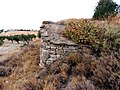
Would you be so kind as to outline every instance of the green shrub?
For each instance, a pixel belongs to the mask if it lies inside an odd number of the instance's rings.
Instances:
[[[101,28],[99,28],[95,26],[88,21],[83,19],[80,20],[72,21],[67,24],[66,30],[63,34],[64,36],[70,39],[71,39],[77,43],[80,43],[88,45],[89,43],[91,45],[97,43],[95,44],[100,43],[100,40],[103,35],[103,34],[105,30],[104,30]]]
[[[79,44],[87,45],[91,46],[90,47],[93,51],[93,52],[97,53],[95,52],[99,53],[100,51],[101,46],[102,48],[103,37],[106,30],[102,28],[98,28],[98,27],[90,23],[90,21],[83,19],[77,19],[79,20],[74,20],[69,22],[67,25],[66,29],[63,33],[63,35],[69,39],[70,39]]]
[[[110,50],[115,51],[120,53],[120,26],[114,26],[116,25],[112,26],[108,26],[107,28],[107,32],[106,30],[104,38],[105,39],[103,45],[103,47]]]

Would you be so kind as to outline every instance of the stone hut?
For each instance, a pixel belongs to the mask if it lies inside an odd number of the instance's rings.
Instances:
[[[65,27],[67,26],[56,23],[48,21],[43,21],[43,23],[41,27],[40,26],[41,38],[40,53],[40,66],[44,66],[44,64],[50,64],[56,60],[59,59],[59,60],[62,59],[62,58],[70,53],[75,52],[79,52],[80,48],[79,45],[78,45],[75,43],[71,41],[64,37],[63,36],[62,34],[65,29]]]

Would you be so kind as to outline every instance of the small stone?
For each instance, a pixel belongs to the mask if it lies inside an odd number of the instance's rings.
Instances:
[[[60,58],[60,55],[56,55],[57,58]]]
[[[53,62],[50,61],[46,61],[46,64],[49,65]]]
[[[59,50],[63,49],[63,48],[59,46],[58,48]]]
[[[50,55],[51,58],[56,58],[56,55]]]
[[[67,44],[70,46],[77,46],[77,44],[71,41],[67,41]]]
[[[64,50],[59,50],[55,53],[59,54],[63,54]]]
[[[55,62],[56,58],[49,58],[46,62],[46,64],[50,64],[53,63],[54,60]]]
[[[46,30],[45,32],[40,35],[43,37],[48,37],[48,34]]]
[[[43,25],[39,28],[45,28],[45,25]]]
[[[45,60],[48,59],[49,55],[49,51],[44,49],[42,49],[41,52],[40,58],[41,60]]]
[[[56,50],[56,47],[51,47],[51,50]]]
[[[49,42],[50,40],[50,38],[49,37],[45,37],[44,39],[43,37],[43,42]]]
[[[46,30],[47,29],[40,29],[40,33],[44,33]]]
[[[67,51],[68,50],[70,49],[66,47],[64,48],[63,49]]]
[[[73,46],[70,46],[69,49],[74,50],[77,48]]]
[[[55,54],[57,52],[53,51],[50,51],[49,54]]]
[[[50,49],[50,46],[46,46],[46,49]]]

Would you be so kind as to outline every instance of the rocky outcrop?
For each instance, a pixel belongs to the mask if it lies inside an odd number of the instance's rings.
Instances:
[[[65,29],[65,27],[67,26],[56,23],[48,21],[49,22],[45,21],[40,28],[42,29],[40,29],[41,35],[41,44],[40,48],[41,52],[40,57],[40,65],[43,66],[45,64],[50,64],[56,60],[57,59],[62,59],[62,58],[70,53],[75,52],[79,52],[80,48],[79,45],[78,45],[75,43],[65,38],[64,38],[62,34]]]

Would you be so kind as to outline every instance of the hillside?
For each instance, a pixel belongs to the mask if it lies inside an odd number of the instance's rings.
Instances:
[[[8,57],[10,58],[4,61],[0,62],[0,90],[29,90],[31,89],[26,89],[29,85],[30,84],[38,85],[37,81],[36,76],[39,72],[41,70],[38,64],[39,64],[39,56],[40,52],[39,51],[39,47],[40,43],[39,40],[36,40],[32,43],[34,44],[27,45],[23,47],[19,50],[14,53],[12,53],[11,57]],[[36,86],[34,86],[34,87],[34,90],[38,90],[39,89],[35,89],[36,88],[38,87]],[[30,86],[30,87],[32,86],[30,85]]]
[[[1,62],[0,63],[0,90],[119,90],[120,88],[120,65],[119,38],[120,38],[119,33],[120,28],[119,25],[115,25],[113,24],[111,25],[105,22],[103,23],[96,21],[91,21],[90,24],[88,19],[88,21],[83,19],[69,19],[71,20],[60,21],[56,23],[55,24],[67,26],[66,30],[67,31],[63,32],[63,36],[68,39],[79,45],[80,45],[80,52],[71,53],[63,58],[55,61],[51,64],[50,65],[46,64],[45,64],[44,68],[39,66],[40,60],[40,40],[38,39],[34,41],[28,45],[25,46],[20,48],[20,50],[12,54],[10,58],[5,61]],[[102,27],[94,26],[93,27],[93,23],[97,24],[103,24]],[[45,22],[45,24],[53,24],[55,23],[51,22]],[[107,25],[111,26],[108,29],[108,26],[106,28],[106,24]],[[51,27],[55,29],[57,27]],[[104,37],[100,38],[100,37],[104,35]]]

